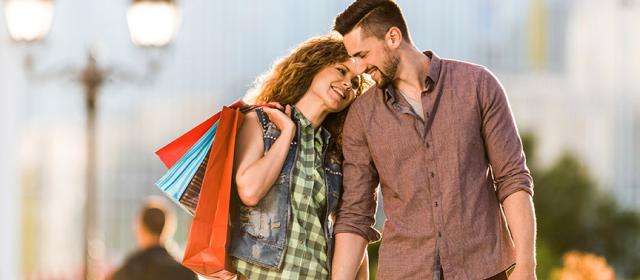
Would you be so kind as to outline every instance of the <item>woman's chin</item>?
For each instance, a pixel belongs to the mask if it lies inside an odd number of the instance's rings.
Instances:
[[[340,103],[336,103],[331,106],[330,105],[330,109],[331,113],[334,113],[339,112],[343,110],[347,107],[348,104],[345,102],[338,102]]]
[[[323,102],[325,106],[330,112],[334,112],[340,110],[342,101],[337,98],[330,96],[325,96],[327,97],[323,98]]]
[[[339,111],[340,109],[340,107],[338,103],[334,102],[324,102],[324,103],[326,110],[330,113],[334,113]]]

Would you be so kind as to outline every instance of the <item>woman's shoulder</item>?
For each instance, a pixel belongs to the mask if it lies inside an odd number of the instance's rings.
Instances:
[[[258,109],[253,109],[244,113],[244,121],[256,121],[258,120],[258,116],[256,110]]]
[[[259,119],[258,114],[254,109],[250,111],[244,113],[244,117],[240,130],[245,133],[242,134],[249,134],[254,135],[258,133],[261,133],[262,130]]]
[[[245,113],[245,120],[251,121],[260,124],[263,129],[266,129],[271,122],[268,116],[264,111],[262,108],[255,108]]]
[[[260,108],[255,108],[251,110],[246,112],[245,111],[244,122],[249,122],[253,123],[260,124],[263,128],[270,123],[270,121],[266,113]]]

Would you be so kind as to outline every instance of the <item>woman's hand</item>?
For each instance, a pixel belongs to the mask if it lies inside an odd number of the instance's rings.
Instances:
[[[263,111],[267,114],[271,122],[273,122],[276,126],[281,132],[281,135],[288,135],[291,139],[295,134],[295,125],[291,117],[291,112],[292,110],[290,105],[286,105],[283,112],[280,110],[267,107],[263,107]]]

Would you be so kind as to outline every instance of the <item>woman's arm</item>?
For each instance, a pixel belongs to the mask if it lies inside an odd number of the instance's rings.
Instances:
[[[270,189],[276,180],[282,169],[288,153],[292,139],[295,135],[295,125],[291,119],[291,107],[287,106],[284,113],[280,110],[268,108],[263,108],[264,112],[268,115],[270,119],[281,131],[280,135],[266,154],[263,155],[264,146],[262,131],[257,115],[254,111],[247,114],[236,139],[236,147],[234,160],[235,178],[239,197],[246,206],[255,206]]]

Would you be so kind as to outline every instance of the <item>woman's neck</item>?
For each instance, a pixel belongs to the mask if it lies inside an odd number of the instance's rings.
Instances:
[[[328,114],[328,110],[321,104],[323,104],[321,100],[316,100],[311,94],[307,93],[295,104],[296,109],[308,119],[311,123],[314,129],[318,129]]]

